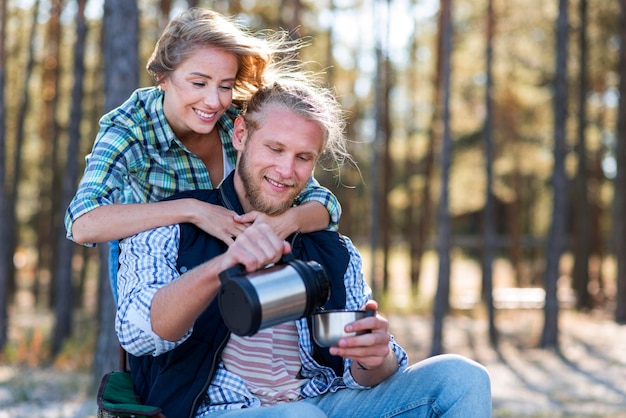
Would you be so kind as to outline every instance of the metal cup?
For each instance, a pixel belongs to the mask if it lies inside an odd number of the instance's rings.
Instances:
[[[371,310],[322,310],[316,312],[312,315],[313,331],[313,339],[319,346],[324,347],[336,346],[340,338],[359,335],[370,331],[354,332],[348,333],[344,330],[346,325],[357,320],[375,315],[377,311]]]

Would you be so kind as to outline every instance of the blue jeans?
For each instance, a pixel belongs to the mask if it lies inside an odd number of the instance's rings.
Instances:
[[[119,264],[119,241],[115,240],[109,242],[109,254],[108,263],[109,279],[114,300],[117,306],[118,295],[117,288],[117,276]]]
[[[223,411],[211,414],[211,416],[253,418],[253,417],[292,418],[357,417],[361,418],[378,417],[416,417],[431,418],[435,417],[484,418],[491,418],[491,390],[489,374],[484,367],[473,361],[458,355],[440,355],[419,362],[394,375],[375,387],[368,390],[358,390],[344,389],[317,397],[270,407]]]

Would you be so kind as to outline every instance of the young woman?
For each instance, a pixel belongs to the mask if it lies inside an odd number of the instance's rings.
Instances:
[[[192,223],[230,245],[248,225],[262,217],[282,239],[296,231],[306,232],[336,227],[340,216],[340,207],[336,198],[313,178],[290,210],[279,216],[272,217],[254,212],[239,216],[230,210],[191,199],[162,202],[161,199],[183,190],[217,187],[225,176],[233,170],[236,156],[231,140],[234,120],[239,113],[238,103],[245,101],[265,80],[268,74],[294,71],[293,67],[283,66],[277,56],[293,53],[299,46],[288,42],[285,36],[259,38],[220,14],[205,9],[191,8],[170,22],[161,36],[147,65],[147,69],[154,78],[157,86],[136,90],[125,103],[102,117],[99,131],[76,194],[68,207],[65,218],[68,238],[85,245],[113,241],[111,267],[117,269],[117,248],[114,241],[156,227],[180,223]]]

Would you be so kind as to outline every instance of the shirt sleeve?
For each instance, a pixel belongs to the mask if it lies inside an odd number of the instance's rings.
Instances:
[[[119,305],[116,317],[116,332],[121,345],[128,352],[137,356],[150,354],[156,356],[171,350],[183,342],[191,335],[192,329],[180,340],[176,342],[170,342],[159,337],[152,329],[150,314],[152,300],[156,292],[161,288],[179,277],[176,266],[180,234],[178,224],[155,229],[138,234],[120,241],[120,266],[117,283],[118,283]]]
[[[124,182],[128,177],[127,161],[135,160],[138,156],[132,154],[127,138],[132,134],[119,126],[113,125],[102,126],[91,152],[86,157],[86,164],[84,172],[75,194],[67,209],[64,220],[68,239],[72,239],[72,228],[76,219],[99,206],[119,202]]]
[[[318,201],[328,210],[330,217],[330,222],[327,229],[337,231],[341,214],[341,207],[337,198],[326,188],[320,185],[318,181],[312,176],[309,180],[305,188],[297,199],[296,204],[301,204],[310,201]]]
[[[367,301],[373,296],[370,288],[364,280],[362,266],[362,260],[358,251],[349,238],[344,236],[344,240],[350,254],[350,261],[344,277],[346,288],[346,309],[362,309]],[[397,343],[392,335],[390,339],[389,345],[396,357],[400,370],[408,365],[408,356],[404,349]],[[352,364],[352,360],[344,358],[344,372],[343,379],[346,386],[350,388],[360,389],[364,388],[355,381],[350,370]]]

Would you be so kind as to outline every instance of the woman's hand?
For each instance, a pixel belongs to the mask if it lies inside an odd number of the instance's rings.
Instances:
[[[274,232],[282,239],[286,239],[290,235],[298,230],[297,220],[290,211],[291,209],[279,215],[270,215],[257,211],[252,211],[242,215],[236,216],[234,220],[242,225],[263,224],[269,225]]]
[[[243,233],[250,223],[242,222],[235,220],[237,213],[221,206],[210,204],[194,199],[188,199],[189,203],[194,205],[193,210],[194,215],[191,222],[207,233],[217,238],[230,246],[234,243],[236,237]]]
[[[328,227],[330,220],[330,216],[327,210],[323,205],[316,201],[311,201],[291,208],[280,214],[271,216],[258,211],[252,211],[235,218],[236,221],[246,225],[258,223],[264,223],[269,225],[272,229],[281,239],[285,239],[293,233],[297,231],[306,233],[323,230]]]

